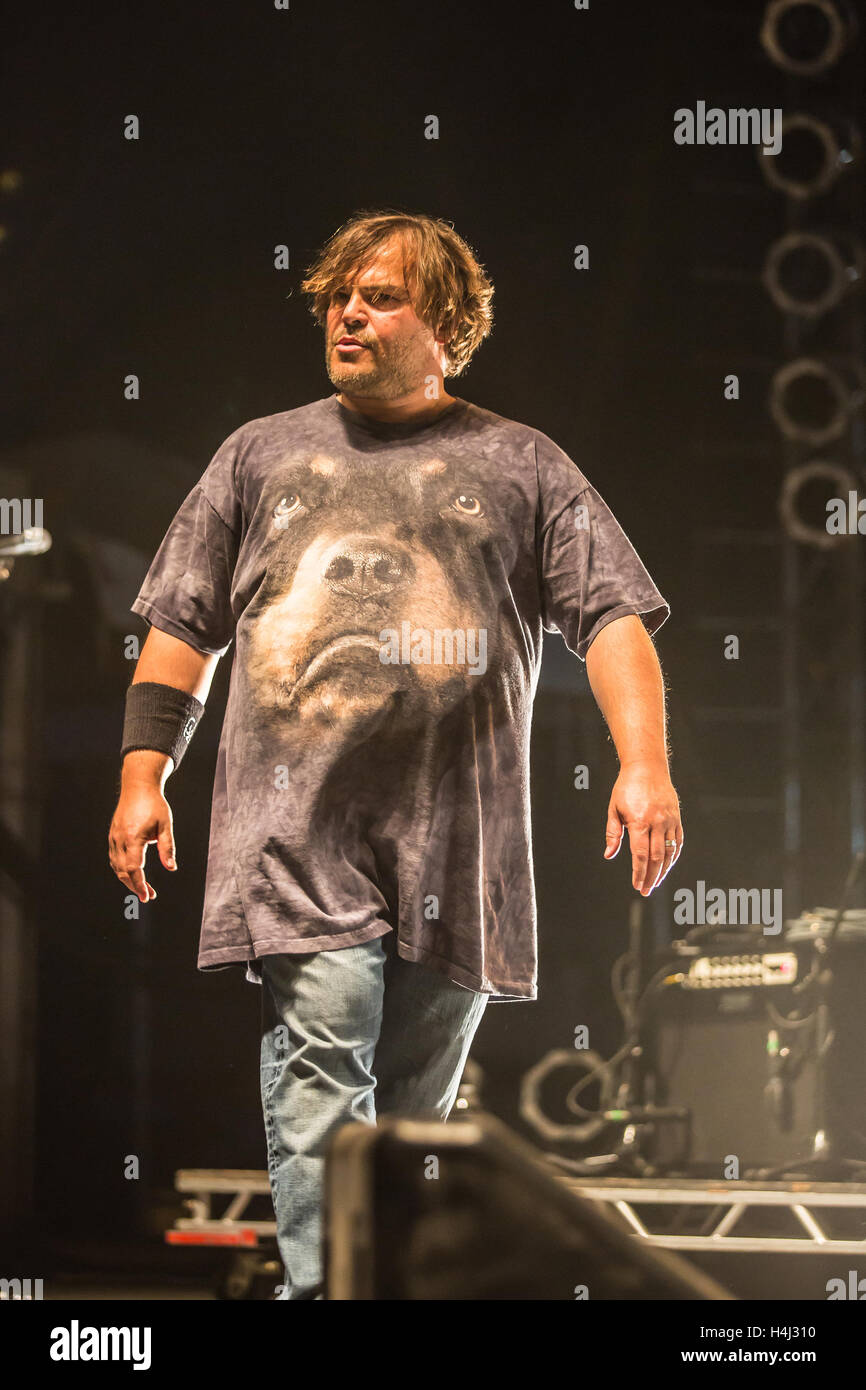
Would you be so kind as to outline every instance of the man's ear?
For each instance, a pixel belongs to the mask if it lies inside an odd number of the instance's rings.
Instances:
[[[446,350],[451,339],[452,335],[450,331],[444,328],[435,331],[435,341],[440,350]]]

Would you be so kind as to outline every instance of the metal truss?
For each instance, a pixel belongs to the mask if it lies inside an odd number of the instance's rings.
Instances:
[[[176,1191],[194,1194],[183,1201],[190,1215],[176,1220],[174,1227],[166,1232],[166,1242],[173,1245],[200,1245],[254,1247],[263,1239],[273,1239],[277,1236],[275,1219],[251,1219],[245,1215],[254,1197],[265,1196],[270,1204],[270,1190],[267,1172],[258,1170],[204,1169],[177,1170],[174,1183]],[[221,1215],[214,1215],[211,1202],[214,1196],[225,1196],[229,1201]]]
[[[691,1179],[645,1180],[560,1178],[570,1190],[586,1198],[612,1207],[640,1239],[653,1246],[680,1251],[792,1252],[866,1254],[866,1184],[796,1181],[769,1183]],[[788,1212],[790,1233],[769,1229],[779,1225],[780,1208]],[[832,1214],[835,1226],[847,1228],[846,1234],[828,1232],[827,1220]],[[681,1227],[701,1227],[700,1231],[670,1230],[672,1223]],[[657,1210],[641,1214],[635,1209],[649,1206]]]
[[[695,1179],[585,1179],[556,1175],[575,1194],[613,1208],[638,1238],[653,1246],[686,1252],[696,1250],[777,1253],[866,1254],[866,1184],[795,1181],[768,1183]],[[192,1194],[184,1201],[190,1216],[179,1218],[165,1236],[168,1244],[251,1247],[276,1237],[276,1221],[249,1218],[245,1213],[257,1195],[270,1200],[269,1178],[264,1170],[179,1170],[175,1176],[176,1191]],[[778,1223],[779,1209],[789,1213],[789,1231],[768,1230]],[[221,1214],[214,1214],[212,1198],[219,1196],[228,1200]],[[847,1228],[844,1235],[828,1229],[828,1218],[832,1216],[835,1226]]]

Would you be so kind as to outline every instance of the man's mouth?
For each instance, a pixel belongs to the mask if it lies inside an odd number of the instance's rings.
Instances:
[[[350,338],[341,338],[335,345],[340,351],[347,352],[358,352],[365,349],[367,345]]]

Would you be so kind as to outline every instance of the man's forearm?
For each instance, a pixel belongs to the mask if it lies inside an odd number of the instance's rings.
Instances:
[[[133,677],[132,686],[142,682],[153,682],[183,691],[204,703],[208,695],[214,672],[219,659],[216,655],[200,653],[188,644],[152,627],[143,646]],[[127,752],[122,761],[121,780],[122,787],[141,782],[157,786],[162,790],[174,766],[171,756],[148,747]]]
[[[172,686],[194,696],[205,703],[219,658],[215,655],[202,653],[180,640],[152,626],[147,636],[134,672],[132,683],[143,682],[155,682]]]
[[[621,766],[641,762],[658,764],[667,767],[666,718],[663,676],[654,645],[639,616],[628,615],[608,623],[593,640],[586,654],[587,675],[595,698],[611,732]]]

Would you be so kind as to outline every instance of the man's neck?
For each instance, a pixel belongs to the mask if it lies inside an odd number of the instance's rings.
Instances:
[[[386,399],[367,397],[353,397],[345,392],[337,393],[337,400],[347,408],[374,420],[391,423],[403,423],[431,421],[456,400],[443,390],[436,400],[432,401],[426,396],[424,387],[406,397],[395,399]]]

